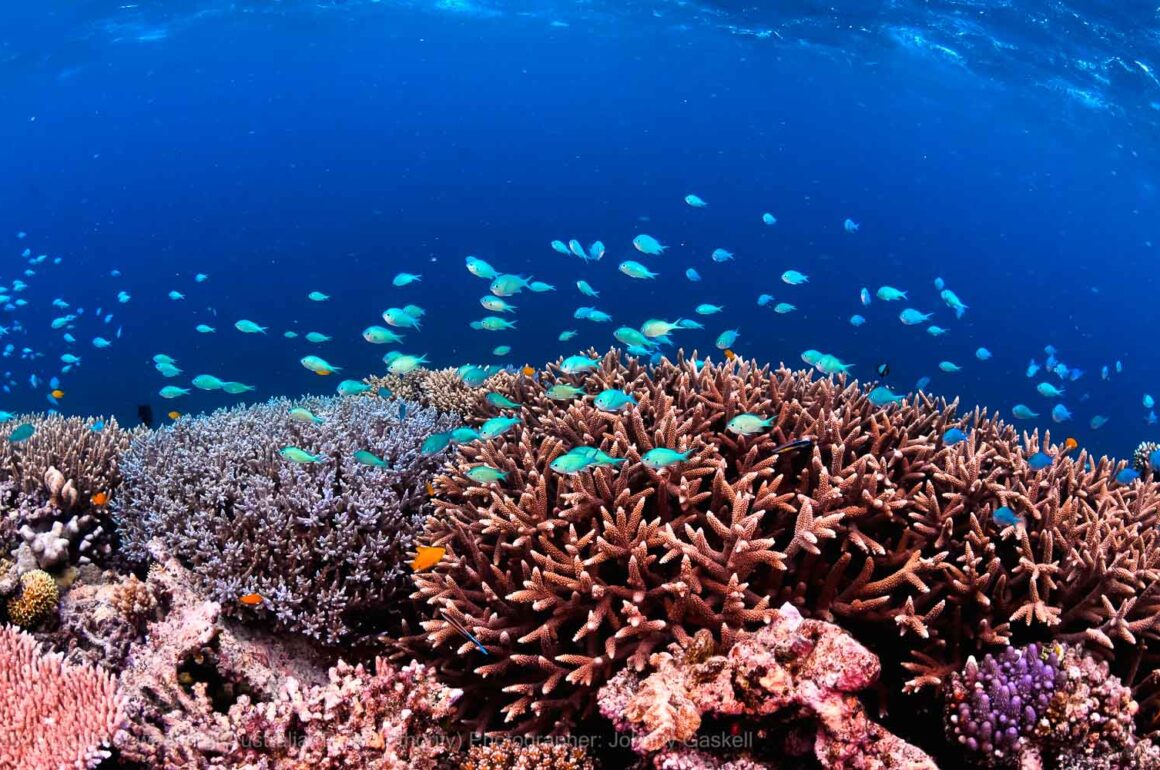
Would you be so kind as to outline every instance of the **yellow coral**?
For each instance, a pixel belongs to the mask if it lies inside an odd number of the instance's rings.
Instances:
[[[21,576],[21,590],[17,595],[9,599],[7,606],[9,620],[22,628],[32,628],[57,610],[59,592],[54,577],[41,570],[32,570]]]

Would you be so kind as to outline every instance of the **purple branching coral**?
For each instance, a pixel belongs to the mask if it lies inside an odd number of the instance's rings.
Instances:
[[[946,695],[947,728],[950,739],[962,745],[977,764],[994,767],[1041,767],[1046,756],[1056,765],[1064,758],[1127,756],[1138,753],[1137,740],[1133,733],[1133,718],[1138,708],[1129,691],[1116,677],[1109,675],[1107,664],[1085,655],[1080,649],[1060,644],[1043,645],[1031,644],[1024,648],[1008,647],[996,656],[986,655],[980,663],[971,657],[962,672],[951,676]],[[1126,759],[1123,768],[1133,764]]]
[[[430,433],[451,429],[453,418],[405,402],[357,398],[317,398],[294,401],[278,398],[262,405],[222,410],[200,418],[183,420],[134,440],[122,463],[126,480],[117,504],[117,518],[127,556],[145,562],[149,540],[156,537],[202,581],[202,589],[231,614],[272,617],[279,626],[333,645],[385,631],[411,586],[405,559],[415,531],[421,527],[426,481],[443,459],[441,455],[423,456],[419,447]],[[315,463],[296,463],[282,457],[279,450],[292,445],[324,459]],[[368,466],[355,460],[362,449],[386,461],[389,467]],[[321,422],[295,420],[288,412],[295,406],[310,410]],[[262,597],[257,606],[243,606],[237,599],[252,593]]]

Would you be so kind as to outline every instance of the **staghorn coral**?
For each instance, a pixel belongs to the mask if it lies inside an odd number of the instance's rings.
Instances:
[[[104,671],[65,663],[59,654],[41,652],[32,636],[8,626],[0,626],[0,766],[8,770],[44,770],[64,767],[93,768],[109,755],[104,748],[119,730],[123,720],[123,698],[114,679]]]
[[[58,414],[38,414],[18,418],[19,422],[27,422],[34,426],[36,432],[27,440],[20,443],[0,442],[0,476],[15,482],[23,495],[38,494],[52,486],[47,477],[51,469],[60,476],[60,485],[50,493],[54,499],[61,495],[64,485],[70,481],[76,496],[73,505],[78,503],[87,508],[90,497],[99,492],[111,493],[120,485],[119,457],[127,448],[134,433],[121,428],[114,418],[92,418],[64,417]]]
[[[49,414],[22,418],[37,429],[30,439],[20,443],[0,442],[0,509],[5,512],[9,528],[19,533],[20,542],[9,536],[2,538],[9,546],[24,542],[16,554],[23,571],[34,568],[51,570],[108,558],[112,551],[112,525],[106,508],[93,502],[95,495],[112,496],[121,482],[120,458],[134,433],[120,428],[115,419],[86,419]]]
[[[583,748],[551,741],[535,740],[513,740],[507,737],[496,740],[489,740],[471,747],[458,770],[596,770],[593,761]]]
[[[654,767],[685,766],[715,766],[696,745],[706,718],[733,720],[734,754],[724,760],[753,762],[755,767],[779,768],[786,759],[811,754],[823,768],[874,768],[905,767],[914,770],[937,770],[932,759],[871,721],[855,693],[872,685],[880,673],[877,658],[834,624],[804,619],[791,604],[770,615],[770,623],[753,634],[742,634],[726,653],[715,653],[709,631],[701,630],[686,650],[674,645],[671,653],[653,653],[648,664],[655,670],[642,680],[632,670],[624,670],[599,692],[600,711],[620,730],[632,734],[634,750],[648,758]],[[757,735],[741,736],[740,729]]]
[[[60,596],[55,580],[52,576],[41,570],[32,570],[23,574],[20,579],[20,590],[16,595],[9,597],[6,607],[9,621],[25,629],[32,628],[56,613]]]
[[[380,377],[373,376],[366,378],[365,382],[373,387],[373,392],[385,387],[397,398],[413,401],[436,409],[441,412],[468,415],[480,408],[485,394],[490,391],[509,394],[516,377],[508,372],[498,372],[487,378],[481,386],[474,388],[465,385],[456,368],[432,369],[419,368],[403,375],[388,374]]]
[[[221,410],[203,418],[185,419],[135,440],[123,461],[126,482],[118,501],[118,521],[127,556],[143,561],[150,538],[161,537],[173,554],[192,569],[200,586],[229,613],[263,617],[329,645],[379,633],[401,614],[400,599],[409,585],[406,555],[415,530],[421,526],[427,476],[438,467],[439,456],[423,456],[418,449],[427,435],[451,427],[451,419],[412,405],[404,418],[399,402],[357,398],[276,400],[260,405]],[[326,458],[320,463],[296,464],[278,455],[285,446],[296,446]],[[287,417],[289,408],[302,405],[323,419],[320,425],[299,423]],[[369,450],[390,464],[389,468],[367,467],[353,458],[357,450]],[[237,599],[252,592],[264,597],[257,607],[243,607]]]
[[[444,734],[438,725],[448,717],[459,692],[440,685],[427,667],[413,663],[398,669],[379,659],[372,670],[340,662],[330,670],[328,684],[303,690],[295,679],[288,680],[274,701],[254,704],[244,695],[229,711],[236,744],[219,765],[234,770],[297,770],[308,767],[317,770],[435,770],[449,766],[461,740]]]
[[[437,512],[427,520],[424,543],[448,548],[448,556],[431,571],[415,575],[417,596],[433,610],[423,634],[404,641],[410,651],[433,656],[478,711],[464,714],[474,727],[497,726],[497,709],[511,731],[562,730],[592,709],[592,692],[624,664],[641,671],[652,652],[708,628],[727,646],[741,630],[766,622],[773,606],[787,601],[821,620],[836,621],[879,654],[892,677],[909,671],[908,688],[936,687],[971,654],[1021,637],[1087,641],[1141,690],[1137,696],[1145,708],[1160,690],[1146,657],[1160,642],[1160,496],[1154,483],[1115,484],[1118,463],[1086,456],[1064,457],[1047,435],[1019,438],[1014,428],[980,410],[957,417],[956,405],[918,395],[897,405],[877,409],[858,385],[740,361],[724,364],[664,361],[653,368],[610,352],[593,373],[566,377],[557,368],[513,382],[511,397],[522,404],[524,424],[495,440],[461,447],[455,465],[435,482]],[[635,395],[639,405],[621,414],[601,413],[586,399],[556,403],[544,391],[558,381],[581,385],[591,394],[615,387]],[[619,470],[603,467],[566,477],[548,470],[551,460],[582,444],[628,460]],[[747,438],[725,431],[726,422],[743,411],[769,417],[771,429]],[[691,452],[687,461],[658,472],[643,465],[641,455],[656,446]],[[482,462],[508,473],[499,483],[474,483],[464,470]],[[1003,504],[1023,514],[1027,526],[1000,527],[989,514]],[[1034,471],[1024,458],[1041,447],[1061,455],[1050,467]],[[950,426],[971,427],[968,439],[947,447],[940,438]],[[805,450],[773,453],[781,442],[809,436]],[[485,657],[447,619],[465,626],[489,651]]]

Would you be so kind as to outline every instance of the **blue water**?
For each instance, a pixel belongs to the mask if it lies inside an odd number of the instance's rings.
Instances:
[[[302,355],[318,354],[355,378],[383,370],[384,346],[369,346],[359,335],[388,305],[419,304],[429,311],[422,330],[397,347],[441,364],[541,362],[588,347],[607,348],[615,326],[689,315],[701,301],[726,305],[702,330],[677,333],[677,344],[709,352],[720,330],[739,328],[738,355],[798,366],[807,347],[834,353],[867,380],[886,362],[896,391],[929,374],[933,392],[1004,411],[1022,401],[1044,416],[1031,423],[1074,436],[1094,452],[1126,456],[1138,441],[1160,433],[1145,422],[1144,392],[1160,396],[1157,295],[1159,67],[1156,10],[1109,4],[992,3],[788,5],[775,12],[728,4],[188,2],[59,4],[0,10],[0,217],[1,281],[26,280],[28,305],[0,315],[18,352],[0,364],[11,393],[0,396],[0,409],[48,409],[47,386],[28,383],[59,374],[61,353],[80,354],[82,365],[61,376],[63,413],[112,413],[133,424],[138,403],[190,413],[270,395],[333,392],[337,377],[318,377],[298,365]],[[556,293],[516,295],[517,332],[470,331],[488,285],[463,269],[467,254],[556,285]],[[1075,420],[1056,427],[1023,369],[1048,343],[1085,377],[1063,386]],[[246,397],[200,392],[168,402],[157,391],[202,373],[256,385]],[[605,260],[586,264],[550,250],[551,239],[605,242]],[[83,309],[70,346],[49,326],[57,297]],[[936,339],[897,320],[903,305],[929,312],[951,333]],[[887,284],[909,290],[910,302],[860,305],[857,292]],[[943,305],[932,283],[940,275],[970,308],[961,322]],[[630,240],[645,231],[671,247],[659,258],[635,254]],[[628,257],[661,273],[655,282],[632,281],[615,268]],[[615,316],[612,325],[572,320],[575,307],[593,304]],[[185,374],[167,381],[151,365],[156,352],[174,356]],[[61,259],[24,278],[23,249]],[[755,305],[760,292],[799,307],[786,316]],[[323,345],[281,338],[286,329],[335,336]],[[242,317],[270,326],[270,335],[242,335],[232,327]],[[791,267],[811,276],[808,285],[790,288],[777,277]],[[401,270],[423,274],[423,282],[398,290],[389,282]],[[715,265],[708,256],[718,246],[734,251],[737,260]],[[119,327],[124,331],[106,351],[89,344]],[[1118,358],[1125,372],[1104,382],[1098,371]],[[602,292],[591,301],[574,288],[580,277]],[[710,202],[704,210],[684,205],[688,192]],[[1111,417],[1099,432],[1087,427],[1095,413]],[[942,359],[964,367],[954,375],[937,371]],[[93,317],[97,307],[116,315],[108,326]],[[323,304],[305,299],[313,289],[334,297]],[[570,344],[556,341],[565,328],[581,331]],[[981,344],[995,354],[987,363],[973,357]],[[858,330],[846,321],[855,312],[870,320]],[[507,359],[490,354],[500,343],[513,345]],[[855,235],[842,230],[847,216],[862,225]],[[20,360],[23,346],[43,357]],[[692,265],[704,281],[683,278]]]

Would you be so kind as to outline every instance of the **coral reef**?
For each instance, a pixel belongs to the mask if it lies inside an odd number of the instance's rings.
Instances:
[[[9,521],[8,527],[18,533],[23,545],[16,554],[23,571],[37,567],[50,570],[107,558],[112,552],[112,526],[105,504],[121,484],[120,457],[130,442],[132,432],[121,429],[114,419],[85,419],[49,414],[20,418],[36,428],[32,437],[21,443],[0,442],[0,505]],[[2,540],[10,547],[17,544],[9,535]]]
[[[372,670],[340,662],[327,672],[299,639],[296,645],[269,635],[251,634],[222,617],[220,604],[200,599],[190,588],[192,575],[177,561],[167,556],[158,540],[150,544],[155,561],[145,585],[167,608],[166,618],[150,625],[148,637],[133,645],[123,677],[130,722],[115,742],[120,759],[158,770],[199,770],[210,767],[237,770],[346,770],[397,770],[445,767],[460,749],[462,739],[442,733],[438,724],[449,712],[458,693],[437,683],[427,668],[417,664],[397,669],[379,660]]]
[[[435,569],[415,575],[417,595],[432,611],[423,634],[404,640],[413,653],[434,658],[449,681],[466,690],[470,725],[496,727],[500,713],[510,731],[563,730],[593,707],[592,692],[622,666],[643,671],[651,653],[706,628],[728,647],[741,631],[769,621],[773,607],[788,601],[813,617],[837,622],[879,654],[892,679],[909,672],[908,688],[936,687],[970,655],[1022,638],[1086,642],[1128,676],[1145,708],[1160,690],[1143,659],[1160,641],[1160,496],[1154,483],[1117,484],[1113,478],[1121,465],[1083,453],[1071,458],[1046,435],[1020,438],[1012,427],[980,410],[958,417],[955,405],[920,395],[883,409],[872,405],[863,386],[737,360],[724,364],[682,359],[650,367],[612,352],[591,372],[567,376],[555,365],[538,377],[513,380],[510,397],[523,404],[521,425],[497,439],[461,446],[455,466],[435,481],[437,513],[428,519],[423,543],[449,549]],[[546,391],[565,382],[591,394],[617,388],[634,396],[638,404],[620,413],[600,411],[589,398],[556,401]],[[570,476],[552,471],[548,464],[568,451],[588,444],[625,461],[617,468],[598,465]],[[657,470],[640,459],[657,446],[689,453],[684,461]],[[745,412],[769,419],[756,435],[728,431],[728,421]],[[497,482],[474,482],[465,471],[482,462],[508,474]],[[992,520],[992,511],[1005,504],[1019,513],[1024,523],[1013,527]],[[1025,457],[1041,448],[1057,457],[1048,468],[1032,469]],[[967,439],[948,445],[941,437],[952,426],[968,431]],[[482,642],[486,656],[457,630],[458,623]]]
[[[434,408],[441,412],[468,415],[480,408],[485,394],[490,391],[509,394],[516,377],[506,372],[498,372],[490,376],[478,387],[473,388],[465,384],[456,368],[432,369],[419,368],[403,375],[388,374],[380,377],[374,376],[367,378],[363,381],[372,386],[375,391],[385,387],[396,397]]]
[[[509,738],[501,738],[472,746],[459,766],[459,770],[595,770],[595,764],[582,747],[542,740],[514,741]]]
[[[1129,690],[1116,678],[1108,675],[1107,663],[1098,662],[1072,646],[1053,644],[1043,647],[1033,644],[1025,648],[1008,647],[996,656],[986,655],[981,662],[969,657],[964,670],[951,676],[945,696],[948,736],[965,747],[977,764],[999,767],[1040,767],[1047,756],[1057,765],[1060,755],[1067,755],[1073,763],[1082,757],[1099,758],[1129,755],[1137,750],[1132,721],[1137,708]]]
[[[123,720],[123,700],[114,678],[101,670],[65,663],[59,654],[41,652],[34,637],[8,626],[0,626],[0,766],[8,770],[45,770],[65,767],[92,768],[109,755],[105,748],[120,728]]]
[[[149,585],[132,575],[122,576],[110,570],[100,571],[91,565],[81,568],[61,598],[59,606],[59,622],[37,636],[53,648],[65,654],[68,660],[100,667],[117,673],[124,667],[132,644],[143,637],[148,623],[156,618],[159,608],[157,599]]]
[[[753,634],[742,634],[727,652],[717,653],[709,631],[703,629],[685,649],[674,645],[672,653],[655,653],[649,661],[653,672],[643,679],[630,670],[623,670],[599,691],[600,710],[620,731],[632,734],[634,750],[650,758],[653,766],[686,766],[705,762],[698,738],[706,719],[718,717],[717,729],[730,726],[738,747],[727,760],[751,762],[754,767],[778,768],[786,758],[811,754],[823,768],[882,768],[902,766],[915,770],[938,770],[931,758],[871,721],[856,694],[875,683],[880,671],[877,658],[834,624],[804,619],[791,604],[772,614],[768,625]],[[740,729],[756,732],[755,740],[741,740]]]
[[[1156,442],[1146,441],[1140,443],[1136,448],[1133,453],[1132,465],[1133,469],[1142,474],[1150,472],[1154,473],[1158,470],[1153,468],[1150,460],[1152,453],[1160,449],[1160,443]]]
[[[54,577],[41,570],[32,570],[21,575],[19,592],[9,598],[6,606],[8,618],[12,623],[26,629],[34,627],[58,611],[59,593]]]
[[[176,560],[168,556],[158,540],[150,544],[150,553],[156,562],[150,569],[145,587],[165,607],[165,618],[150,625],[147,636],[132,645],[122,675],[128,724],[113,743],[121,759],[158,770],[194,770],[221,766],[236,747],[237,729],[226,714],[243,694],[258,700],[271,700],[291,677],[310,686],[325,682],[325,675],[303,643],[294,644],[263,634],[244,635],[243,629],[227,625],[218,603],[204,600],[192,591],[193,575]]]
[[[308,767],[317,770],[435,770],[446,767],[459,750],[460,741],[441,732],[439,722],[446,719],[459,692],[440,685],[426,667],[416,663],[398,669],[378,659],[373,671],[341,662],[330,670],[328,684],[301,690],[296,680],[290,679],[271,703],[254,704],[244,695],[228,714],[238,743],[221,764],[233,770],[295,770]]]
[[[278,399],[260,405],[221,410],[197,419],[184,419],[164,429],[136,438],[122,460],[126,481],[117,503],[117,517],[126,556],[144,562],[149,539],[160,537],[173,554],[192,569],[201,588],[231,614],[263,617],[327,644],[338,644],[388,630],[405,608],[400,601],[410,586],[406,556],[426,502],[425,481],[442,461],[441,455],[423,456],[419,447],[429,434],[452,427],[452,418],[402,402],[379,399],[334,398],[293,401]],[[322,460],[298,464],[279,455],[284,447],[299,447]],[[323,422],[298,422],[287,415],[292,407],[306,407]],[[388,464],[386,468],[360,464],[354,453],[369,450]],[[240,596],[259,596],[252,606],[241,604]]]

